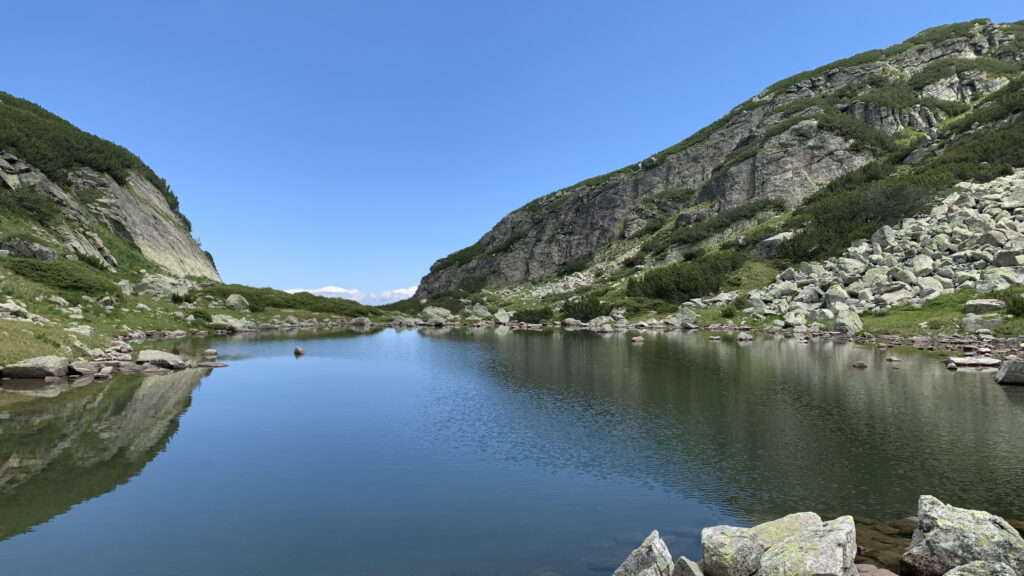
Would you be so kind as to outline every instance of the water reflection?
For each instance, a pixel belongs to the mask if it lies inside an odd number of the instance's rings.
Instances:
[[[814,509],[825,515],[851,514],[887,518],[914,512],[918,495],[928,493],[962,506],[983,508],[1014,518],[1024,518],[1024,431],[1024,391],[995,385],[990,374],[948,373],[935,357],[912,350],[879,350],[850,343],[814,342],[805,344],[779,337],[751,343],[711,342],[704,333],[647,333],[643,346],[629,343],[630,333],[596,334],[587,332],[513,333],[503,336],[491,330],[423,331],[424,336],[479,342],[494,351],[485,369],[494,376],[488,380],[525,396],[501,425],[531,439],[519,446],[519,457],[547,460],[551,466],[571,466],[608,474],[632,475],[718,506],[742,521],[753,522],[797,510]],[[488,433],[472,435],[477,444],[490,442]],[[864,371],[849,366],[860,359],[869,365]],[[901,362],[885,361],[899,355]]]
[[[165,446],[177,428],[178,417],[188,408],[192,392],[209,370],[197,369],[159,376],[125,375],[75,388],[67,381],[41,385],[37,382],[5,382],[0,397],[0,541],[20,534],[84,501],[109,492],[138,474]]]

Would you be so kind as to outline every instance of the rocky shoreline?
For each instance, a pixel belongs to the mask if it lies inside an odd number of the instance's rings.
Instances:
[[[624,317],[602,317],[586,323],[570,319],[547,323],[527,323],[515,321],[511,313],[500,310],[487,320],[462,321],[444,309],[426,308],[420,318],[398,317],[390,322],[375,322],[363,317],[346,320],[299,320],[291,317],[278,321],[262,323],[226,315],[218,315],[228,328],[212,330],[135,331],[115,338],[105,350],[96,350],[94,356],[73,359],[51,356],[32,358],[3,367],[0,373],[3,379],[58,379],[67,378],[104,379],[118,373],[136,373],[159,374],[192,367],[218,368],[225,366],[207,361],[195,363],[183,358],[172,359],[148,357],[144,354],[167,354],[153,350],[143,350],[133,359],[134,346],[145,341],[286,330],[328,328],[370,329],[381,328],[410,329],[448,327],[496,328],[514,331],[538,331],[555,328],[570,331],[592,331],[598,333],[639,333],[630,338],[633,343],[644,343],[644,332],[683,331],[704,331],[712,333],[709,340],[720,341],[719,333],[734,335],[738,342],[751,342],[760,337],[783,337],[804,344],[816,341],[875,345],[879,350],[907,346],[939,354],[949,370],[968,369],[997,373],[1002,369],[1011,375],[999,383],[1024,384],[1024,360],[1016,356],[1024,353],[1024,337],[996,338],[985,328],[974,334],[960,335],[911,336],[851,334],[839,331],[787,329],[778,326],[754,327],[730,323],[699,326],[672,317],[666,322],[627,322]],[[206,357],[206,361],[216,357],[215,353]],[[890,356],[889,361],[898,362],[898,358]]]
[[[667,546],[655,529],[619,567],[612,576],[784,576],[896,576],[891,570],[868,563],[856,563],[861,550],[857,544],[857,529],[852,517],[844,516],[825,522],[814,512],[800,512],[750,528],[716,526],[703,529],[701,533],[702,559],[697,563],[683,556],[674,561]],[[957,508],[928,495],[919,497],[917,516],[907,520],[916,524],[911,540],[899,559],[900,576],[1024,576],[1024,540],[1019,532],[1004,519],[987,512]]]

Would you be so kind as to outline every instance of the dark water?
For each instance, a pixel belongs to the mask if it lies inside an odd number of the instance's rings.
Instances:
[[[948,373],[934,357],[900,349],[901,363],[885,363],[886,352],[854,345],[768,340],[747,344],[708,341],[708,334],[651,333],[645,345],[631,345],[626,334],[603,336],[587,332],[385,331],[370,334],[268,335],[164,344],[185,353],[215,346],[232,367],[152,377],[129,376],[65,391],[53,399],[0,391],[0,571],[5,575],[557,574],[608,575],[649,530],[659,528],[674,554],[698,555],[699,528],[722,522],[751,523],[798,510],[893,519],[914,511],[918,495],[929,492],[950,503],[1024,519],[1024,390],[998,387],[990,374]],[[869,362],[867,371],[848,368],[856,359]],[[308,354],[299,360],[290,352],[299,343]]]

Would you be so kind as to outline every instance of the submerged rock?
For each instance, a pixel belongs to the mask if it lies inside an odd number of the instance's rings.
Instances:
[[[657,530],[655,530],[646,538],[640,546],[632,552],[613,574],[613,576],[671,576],[673,572],[673,563],[668,549]]]
[[[979,561],[1004,563],[1019,574],[1024,574],[1024,538],[1003,519],[988,512],[958,508],[944,504],[936,498],[926,495],[920,497],[918,511],[920,525],[914,532],[911,544],[901,559],[901,574],[905,576],[940,576],[955,568]]]

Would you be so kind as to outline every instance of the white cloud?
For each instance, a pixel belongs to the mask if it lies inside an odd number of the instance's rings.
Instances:
[[[367,293],[356,289],[349,289],[336,286],[326,286],[318,289],[290,289],[285,291],[289,293],[306,292],[326,297],[350,299],[366,305],[381,305],[412,297],[415,293],[418,286],[387,291]]]

